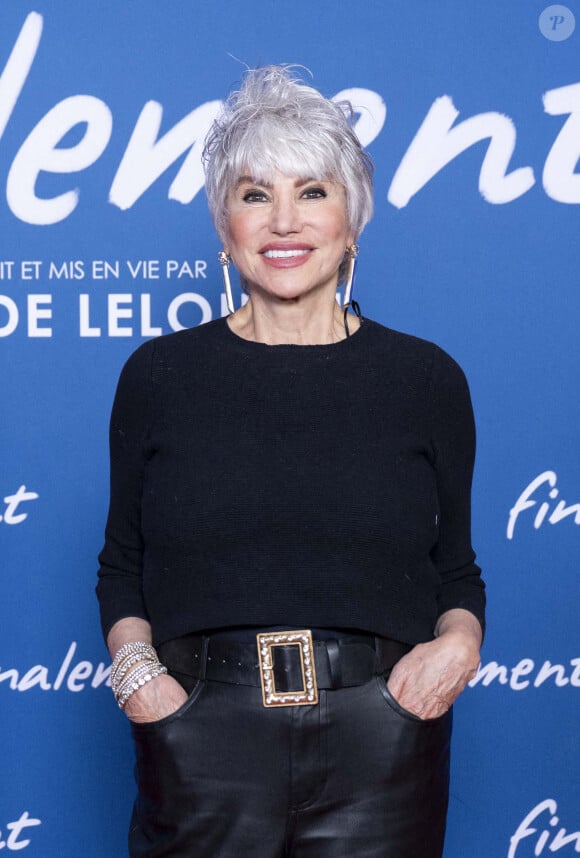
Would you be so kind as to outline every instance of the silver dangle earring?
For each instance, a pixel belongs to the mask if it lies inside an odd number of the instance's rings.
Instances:
[[[346,252],[348,256],[348,263],[346,280],[343,300],[342,305],[345,310],[350,306],[352,298],[352,293],[355,276],[356,262],[359,249],[357,244],[354,243],[347,248]]]
[[[222,273],[223,277],[226,301],[226,305],[229,313],[234,314],[235,310],[229,273],[230,256],[223,250],[218,252],[218,260],[222,268]]]

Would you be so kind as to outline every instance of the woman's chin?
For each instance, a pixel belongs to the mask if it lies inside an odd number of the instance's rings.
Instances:
[[[334,294],[337,288],[335,282],[319,283],[299,283],[293,282],[288,278],[285,282],[271,283],[266,285],[248,284],[248,291],[250,298],[254,297],[260,300],[274,304],[294,304],[319,299],[322,293]]]

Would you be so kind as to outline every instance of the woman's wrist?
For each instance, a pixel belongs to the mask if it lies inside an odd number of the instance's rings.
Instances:
[[[440,615],[435,627],[435,637],[440,637],[447,634],[454,634],[464,639],[466,644],[476,647],[479,651],[482,641],[482,630],[479,622],[475,615],[468,611],[458,608],[456,609],[451,609]]]
[[[147,641],[126,641],[114,655],[111,671],[111,686],[116,700],[120,708],[124,709],[127,702],[134,693],[158,676],[167,673],[166,667],[160,663],[155,648]]]

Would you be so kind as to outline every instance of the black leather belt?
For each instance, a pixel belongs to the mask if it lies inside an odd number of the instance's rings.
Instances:
[[[197,635],[187,635],[159,645],[158,654],[161,662],[178,678],[186,677],[191,680],[206,679],[246,686],[262,687],[264,706],[310,705],[317,702],[317,689],[335,689],[360,685],[369,681],[374,675],[385,674],[411,649],[410,645],[386,638],[359,635],[354,638],[342,635],[337,639],[313,640],[310,632],[306,630],[260,632],[257,643],[238,643],[234,641]]]

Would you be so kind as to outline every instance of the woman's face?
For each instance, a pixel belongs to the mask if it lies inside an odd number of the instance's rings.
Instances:
[[[226,248],[251,294],[260,291],[264,296],[287,300],[298,299],[318,290],[336,291],[338,270],[348,246],[354,242],[354,236],[348,225],[344,187],[333,181],[321,181],[276,173],[271,185],[253,181],[251,177],[242,176],[228,196],[228,214],[226,228]]]

